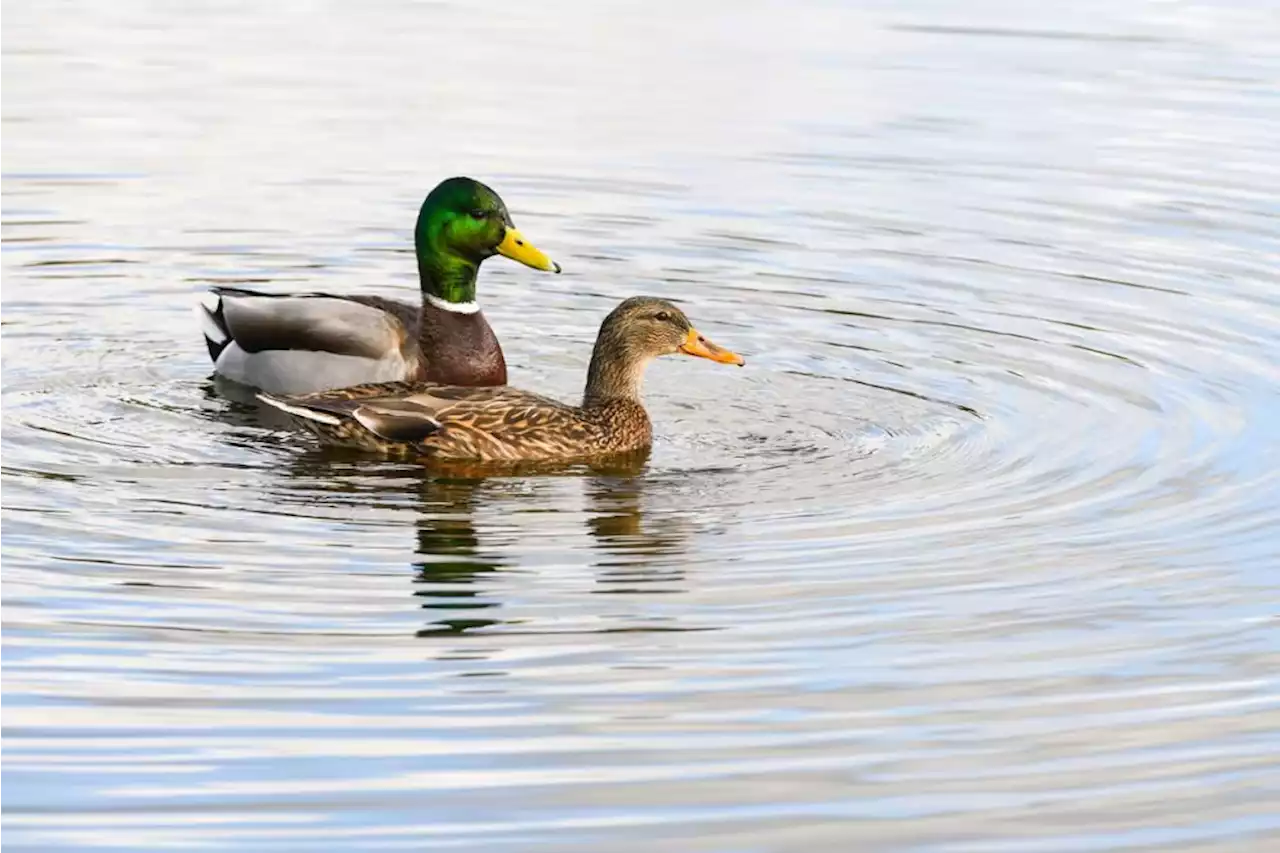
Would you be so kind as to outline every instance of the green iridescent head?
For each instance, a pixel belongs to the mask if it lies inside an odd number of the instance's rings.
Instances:
[[[482,183],[466,177],[455,177],[443,181],[428,194],[420,210],[415,231],[415,243],[422,289],[427,294],[452,303],[467,303],[475,301],[475,277],[481,262],[496,254],[502,254],[532,268],[559,273],[560,267],[525,239],[515,227],[504,203],[497,193]]]

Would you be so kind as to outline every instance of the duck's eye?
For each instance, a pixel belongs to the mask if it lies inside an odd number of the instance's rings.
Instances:
[[[665,311],[660,311],[655,315],[655,319],[660,322],[669,322],[671,318],[669,313]]]
[[[471,217],[477,220],[483,220],[487,218],[487,212],[483,210],[474,210],[469,213]]]

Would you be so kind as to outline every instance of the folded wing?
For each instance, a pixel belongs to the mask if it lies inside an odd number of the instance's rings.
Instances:
[[[412,339],[403,322],[393,314],[374,305],[327,295],[274,296],[224,287],[208,293],[199,307],[202,329],[217,372],[230,379],[274,393],[298,394],[363,383],[405,379],[411,369],[403,351]]]

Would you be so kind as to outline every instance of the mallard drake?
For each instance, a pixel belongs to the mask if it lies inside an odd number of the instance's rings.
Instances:
[[[436,460],[514,463],[583,460],[631,453],[648,448],[652,439],[651,423],[640,399],[643,370],[654,357],[678,353],[742,366],[743,358],[708,341],[696,331],[683,312],[666,300],[636,296],[621,303],[602,323],[593,351],[581,406],[571,406],[538,394],[507,387],[470,387],[405,383],[382,383],[299,396],[258,395],[259,399],[279,409],[329,443]]]
[[[220,376],[273,393],[300,394],[372,382],[394,381],[435,382],[462,385],[502,385],[508,380],[501,346],[476,302],[476,275],[481,262],[497,253],[539,270],[559,272],[560,267],[520,235],[498,193],[471,178],[457,177],[443,181],[429,193],[419,211],[415,231],[415,246],[423,301],[417,306],[379,297],[318,294],[273,295],[231,287],[217,288],[206,294],[198,308],[208,351]]]

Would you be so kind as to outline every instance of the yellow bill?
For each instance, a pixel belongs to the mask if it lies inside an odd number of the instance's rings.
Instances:
[[[692,356],[706,358],[715,362],[740,366],[744,365],[745,361],[740,355],[718,346],[705,338],[694,329],[690,329],[685,340],[679,347],[680,352]]]
[[[558,273],[562,270],[560,266],[526,240],[517,228],[507,228],[503,241],[497,247],[497,252],[527,266],[540,270]]]

